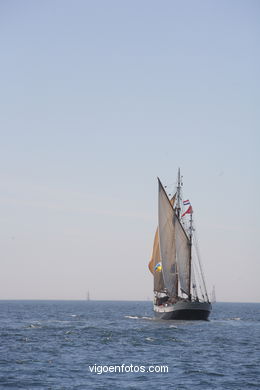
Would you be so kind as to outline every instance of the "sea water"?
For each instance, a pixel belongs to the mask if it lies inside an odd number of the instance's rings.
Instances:
[[[151,302],[95,301],[0,301],[0,389],[48,389],[52,390],[73,389],[139,389],[146,390],[177,389],[260,389],[260,303],[215,303],[209,321],[167,321],[154,319]]]

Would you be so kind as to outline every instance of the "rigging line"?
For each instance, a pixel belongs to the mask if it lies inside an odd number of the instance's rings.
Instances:
[[[206,292],[204,283],[203,282],[202,273],[200,267],[198,255],[197,251],[198,247],[197,248],[195,244],[196,256],[196,260],[197,260],[195,264],[196,266],[196,271],[198,280],[201,293],[204,299],[205,299]]]
[[[197,234],[195,230],[194,234],[195,232],[194,236],[195,240],[193,241],[195,241],[195,245],[197,253],[198,261],[201,272],[201,273],[203,284],[204,287],[207,300],[209,301],[206,285],[205,280],[204,274],[201,261],[200,258],[200,254],[198,245]]]
[[[202,282],[200,273],[198,267],[198,263],[197,254],[194,247],[193,258],[194,274],[197,284],[198,284],[201,295],[203,295],[204,292],[202,286],[203,283]]]
[[[200,259],[200,255],[199,253],[197,236],[195,234],[194,237],[194,243],[193,248],[194,246],[196,256],[195,257],[197,260],[197,262],[194,262],[194,258],[193,257],[193,262],[195,265],[194,269],[195,271],[195,275],[194,273],[195,279],[195,284],[197,280],[198,282],[199,288],[201,296],[205,301],[205,295],[207,300],[209,300],[208,297],[206,285],[205,280],[204,273]],[[188,232],[190,227],[189,228],[189,223],[186,218],[182,218],[181,220],[183,228],[184,228],[185,232]],[[195,232],[195,227],[193,227],[193,232]]]
[[[204,296],[205,292],[202,287],[202,282],[200,273],[198,269],[198,266],[197,261],[195,261],[193,263],[195,274],[195,278],[198,282],[199,289],[202,297],[204,300],[205,298]],[[196,256],[194,256],[196,259],[197,260],[197,253]]]

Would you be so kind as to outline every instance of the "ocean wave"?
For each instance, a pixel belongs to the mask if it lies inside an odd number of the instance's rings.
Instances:
[[[141,319],[150,320],[148,321],[153,321],[156,319],[153,317],[142,316]]]
[[[150,337],[146,337],[145,340],[150,341],[154,341],[154,339]]]
[[[42,328],[42,325],[39,323],[32,323],[24,328],[28,329],[41,328]]]

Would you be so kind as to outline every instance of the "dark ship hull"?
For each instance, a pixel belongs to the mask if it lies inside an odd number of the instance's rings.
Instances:
[[[173,304],[166,304],[158,306],[159,305],[154,305],[155,317],[166,320],[208,320],[212,307],[210,303],[206,302],[188,301],[179,301]]]

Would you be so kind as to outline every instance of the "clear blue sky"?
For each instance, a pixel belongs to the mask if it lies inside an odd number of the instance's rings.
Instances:
[[[152,296],[152,278],[147,269],[157,217],[157,175],[166,184],[174,187],[178,166],[183,170],[185,194],[193,204],[203,262],[208,286],[216,285],[217,300],[226,301],[260,301],[259,274],[260,193],[259,174],[259,91],[260,1],[65,1],[26,1],[2,1],[0,5],[0,38],[1,44],[0,83],[0,149],[0,247],[1,251],[0,299],[85,299],[87,289],[95,299],[145,299]]]

